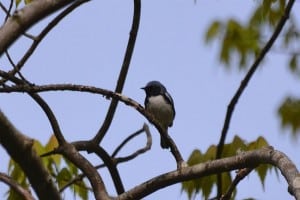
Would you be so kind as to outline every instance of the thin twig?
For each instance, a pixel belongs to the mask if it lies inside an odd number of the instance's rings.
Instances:
[[[50,107],[42,97],[35,93],[28,92],[30,93],[27,93],[31,96],[42,109],[46,115],[50,123],[55,136],[60,146],[66,143],[66,141],[63,135],[58,122],[51,108]]]
[[[123,89],[127,74],[130,64],[134,49],[137,36],[139,27],[140,20],[141,6],[141,0],[134,0],[134,11],[132,25],[126,51],[125,54],[123,62],[115,90],[116,93],[121,93]],[[96,135],[93,140],[97,143],[99,144],[101,142],[104,137],[110,126],[116,110],[118,103],[119,102],[115,99],[114,98],[111,102],[104,121],[101,127]]]
[[[133,159],[139,155],[146,152],[147,151],[151,149],[152,143],[152,137],[149,128],[147,124],[144,124],[143,128],[139,130],[138,131],[131,135],[122,142],[116,149],[112,154],[112,157],[115,158],[118,153],[125,144],[130,140],[135,137],[139,135],[140,133],[145,132],[147,138],[146,139],[147,142],[146,143],[145,147],[139,149],[130,155],[123,157],[116,158],[115,161],[117,163],[125,162]]]
[[[220,200],[230,200],[234,191],[234,190],[240,181],[244,179],[246,176],[250,174],[250,172],[255,168],[243,168],[238,171],[236,176],[232,183],[225,194],[221,196]]]
[[[0,2],[0,7],[4,12],[6,15],[9,15],[9,13],[5,6],[1,3],[3,2]],[[6,21],[5,19],[4,23]]]
[[[34,92],[28,91],[27,93],[35,100],[45,113],[52,127],[54,133],[60,145],[61,145],[67,142],[66,141],[61,131],[60,127],[56,118],[53,112],[49,106],[39,95]],[[33,85],[30,85],[26,82],[20,79],[13,76],[8,73],[1,70],[0,71],[0,76],[1,76],[13,82],[17,85],[23,87],[33,87]]]
[[[5,51],[5,54],[8,60],[13,67],[14,71],[19,75],[21,79],[27,83],[29,83],[29,81],[27,81],[27,79],[21,74],[20,70],[15,64],[13,61],[13,60],[10,55],[8,51]]]
[[[13,0],[11,0],[10,3],[8,10],[2,3],[1,1],[0,4],[0,8],[5,12],[6,16],[3,23],[5,23],[10,16],[11,8],[12,10]]]
[[[144,124],[143,128],[130,135],[115,149],[110,157],[113,159],[114,165],[117,165],[123,162],[125,162],[133,159],[149,150],[150,150],[152,143],[152,138],[149,129],[148,125]],[[122,158],[116,158],[117,155],[124,146],[126,144],[135,137],[144,132],[145,132],[147,137],[147,139],[146,146],[127,156]],[[80,174],[71,180],[63,186],[60,190],[60,192],[62,192],[71,185],[77,182],[77,181],[81,181],[85,176],[84,174]],[[95,166],[96,170],[102,168],[107,166],[104,164],[99,165]]]
[[[5,18],[5,23],[7,21],[10,16],[11,11],[13,6],[14,0],[10,0],[10,4]]]
[[[8,72],[9,74],[14,75],[23,67],[26,62],[34,52],[39,44],[52,29],[65,17],[75,9],[84,3],[85,3],[91,0],[79,0],[72,4],[64,10],[49,23],[40,33],[37,37],[34,37],[27,34],[27,36],[33,40],[33,42],[32,44],[21,59],[16,65],[16,67],[14,67],[14,69]],[[7,81],[6,79],[2,79],[1,81],[0,79],[0,84],[2,84],[6,82]]]
[[[287,5],[284,13],[277,25],[271,37],[264,47],[261,51],[257,58],[250,68],[243,80],[242,80],[238,89],[231,100],[227,108],[227,110],[222,130],[220,139],[217,147],[216,158],[217,159],[221,158],[224,146],[225,141],[228,131],[232,115],[234,111],[236,105],[240,97],[244,91],[253,75],[259,66],[259,65],[274,43],[280,33],[288,18],[289,18],[290,12],[295,1],[296,0],[290,0]],[[221,174],[217,174],[217,195],[219,198],[222,194],[222,181]]]

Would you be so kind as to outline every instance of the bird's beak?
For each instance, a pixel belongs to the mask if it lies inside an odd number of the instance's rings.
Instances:
[[[143,87],[139,89],[145,90],[145,87]]]

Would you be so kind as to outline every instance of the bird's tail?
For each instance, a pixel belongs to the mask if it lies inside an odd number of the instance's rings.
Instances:
[[[168,149],[169,147],[169,145],[168,144],[162,136],[159,137],[161,137],[160,144],[163,149]]]

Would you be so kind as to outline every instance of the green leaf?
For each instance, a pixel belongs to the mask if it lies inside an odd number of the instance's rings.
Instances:
[[[189,158],[187,162],[189,166],[191,166],[202,162],[203,160],[203,156],[200,150],[197,149],[193,151]]]
[[[216,145],[213,145],[209,146],[209,147],[206,152],[203,156],[204,160],[202,161],[205,161],[214,160],[216,155],[217,147]]]
[[[202,178],[189,181],[182,183],[182,191],[186,192],[189,198],[190,199],[195,198],[196,194],[201,194],[204,200],[209,198],[212,194],[213,189],[217,184],[216,175],[211,176],[203,177]],[[222,157],[226,157],[233,156],[239,154],[239,151],[245,151],[252,150],[264,147],[269,145],[265,138],[261,136],[255,140],[250,142],[245,142],[240,136],[236,135],[231,142],[224,145]],[[204,154],[199,150],[197,149],[193,151],[188,160],[188,163],[190,166],[215,159],[217,147],[216,145],[210,145]],[[254,170],[258,175],[261,181],[263,187],[264,187],[264,183],[268,170],[274,169],[274,167],[267,165],[261,165]],[[232,177],[229,171],[222,174],[222,179],[223,183],[222,192],[224,193],[232,183]],[[236,194],[235,190],[232,196],[233,200]]]
[[[36,152],[39,156],[40,155],[44,153],[45,152],[45,148],[43,146],[39,141],[35,140],[34,139],[33,148]]]
[[[78,169],[73,163],[68,160],[64,158],[65,163],[66,162],[68,169],[73,176],[79,175],[78,174]]]
[[[268,142],[266,141],[264,137],[261,136],[257,138],[258,139],[254,141],[249,143],[247,146],[247,150],[253,150],[258,149],[260,148],[269,146]]]
[[[25,0],[25,5],[26,5],[32,2],[32,0]]]
[[[16,9],[18,6],[21,2],[21,0],[17,0],[15,1],[16,5]]]
[[[81,180],[78,184],[78,182],[74,185],[73,189],[76,195],[77,194],[82,198],[80,199],[87,200],[88,198],[88,190],[84,182],[82,181]]]
[[[63,168],[58,174],[56,178],[58,184],[60,188],[70,181],[72,177],[72,175],[68,169],[67,168]]]
[[[19,165],[19,164],[11,160],[11,167],[9,172],[9,176],[13,178],[12,179],[19,183],[23,186],[27,186],[26,177],[23,171]]]
[[[52,135],[51,135],[48,141],[48,142],[45,146],[45,152],[49,152],[56,148],[57,146],[58,148],[58,142],[54,134]],[[50,156],[49,156],[57,166],[60,165],[61,160],[62,156],[60,155],[52,155]]]
[[[262,13],[260,13],[264,16],[267,16],[271,8],[271,6],[273,2],[273,0],[266,0],[262,1]]]
[[[14,190],[12,189],[10,189],[7,194],[8,194],[7,200],[24,200],[24,198],[18,193]]]
[[[9,162],[9,170],[8,175],[14,180],[18,183],[25,189],[27,189],[29,186],[27,179],[23,171],[19,165],[19,164],[14,161],[11,159]],[[16,200],[23,199],[21,196],[12,189],[9,189],[7,193],[8,195],[7,199],[12,200]]]
[[[290,60],[289,65],[289,66],[292,72],[293,72],[297,71],[298,67],[297,55],[295,54],[293,55],[292,56]]]
[[[229,172],[225,172],[227,173],[222,173],[222,178],[221,176],[222,180],[222,184],[223,182],[222,187],[222,194],[226,194],[225,193],[230,185],[232,184],[232,180],[231,176]],[[236,193],[234,192],[233,196],[231,197],[234,197]]]
[[[205,38],[206,42],[209,42],[216,37],[217,37],[217,36],[220,31],[221,27],[221,23],[218,21],[216,21],[212,23],[206,32],[206,34]]]
[[[272,168],[270,167],[269,166],[265,164],[266,165],[261,165],[256,168],[255,170],[257,173],[259,177],[262,184],[263,190],[264,188],[265,179],[267,174],[268,169]]]
[[[296,98],[291,97],[287,97],[281,105],[278,110],[279,117],[281,118],[281,124],[283,128],[288,127],[290,127],[292,131],[293,136],[296,136],[298,131],[300,127],[300,100]]]

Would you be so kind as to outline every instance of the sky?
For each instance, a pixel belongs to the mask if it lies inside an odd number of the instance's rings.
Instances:
[[[213,20],[220,20],[232,17],[244,23],[260,1],[216,0],[212,1],[194,0],[143,0],[140,27],[132,60],[124,88],[123,94],[143,104],[145,95],[141,88],[150,80],[160,80],[167,88],[175,101],[176,116],[173,126],[169,132],[186,160],[194,149],[205,151],[210,145],[218,143],[225,116],[227,106],[245,74],[245,71],[239,71],[236,62],[231,66],[233,70],[227,70],[218,60],[219,40],[207,45],[204,41],[205,30]],[[130,30],[133,8],[133,1],[125,0],[105,0],[101,1],[92,1],[82,6],[66,18],[47,36],[27,63],[22,72],[26,78],[36,84],[67,83],[90,85],[112,90],[114,89],[125,51]],[[275,149],[285,152],[296,165],[300,167],[300,139],[291,137],[291,130],[281,128],[277,113],[277,109],[287,95],[299,96],[299,78],[290,74],[285,54],[271,51],[266,57],[238,102],[230,126],[226,142],[230,142],[237,134],[248,142],[252,141],[262,135]],[[41,94],[52,108],[68,141],[91,139],[101,126],[110,102],[101,96],[68,92],[52,92]],[[36,103],[25,94],[0,94],[0,108],[19,130],[33,138],[45,143],[52,133],[48,120]],[[153,177],[176,169],[176,164],[170,152],[160,149],[158,132],[150,125],[153,141],[152,150],[125,164],[118,167],[127,190]],[[278,178],[274,171],[268,174],[263,189],[256,174],[252,173],[238,185],[237,199],[252,197],[258,199],[293,199],[287,191],[286,181],[279,174]],[[142,127],[147,120],[132,108],[120,103],[111,126],[101,145],[111,153],[117,145],[130,134]],[[159,199],[187,199],[187,195],[181,192],[180,183],[158,191],[145,198],[146,200]],[[10,49],[13,59],[18,60],[29,45],[28,39],[21,39]],[[146,139],[141,136],[129,144],[120,155],[125,155],[144,145]],[[106,170],[99,170],[110,193],[115,194],[112,182]],[[31,29],[31,33],[37,33],[49,20],[49,18]],[[4,163],[8,163],[8,158],[4,150],[0,147],[0,156]],[[7,59],[0,58],[0,69],[8,69]],[[292,11],[299,20],[300,15],[294,12],[300,9],[300,4],[297,0]],[[96,164],[101,162],[96,156],[87,155]],[[0,172],[7,172],[7,165],[0,164]],[[8,189],[1,183],[0,196]],[[72,195],[66,193],[64,199],[73,199]]]

